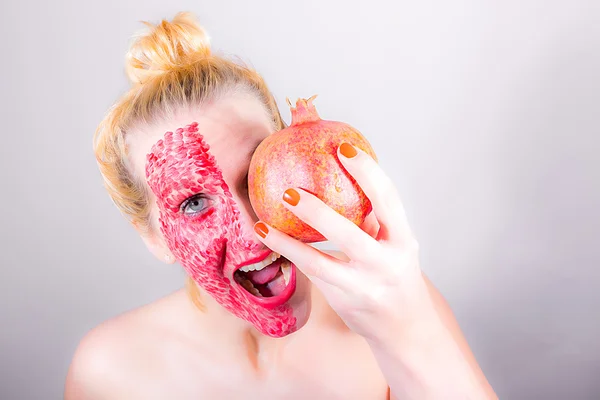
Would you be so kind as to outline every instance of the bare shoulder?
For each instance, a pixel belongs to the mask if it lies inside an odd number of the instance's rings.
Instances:
[[[113,392],[112,381],[117,372],[113,369],[122,365],[119,361],[128,359],[125,354],[118,352],[126,347],[124,339],[115,333],[120,330],[124,331],[115,321],[110,320],[96,327],[86,334],[79,344],[73,357],[67,376],[65,387],[65,400],[73,400],[94,399],[112,396]]]
[[[176,305],[181,295],[177,292],[154,302],[122,314],[102,323],[88,332],[81,340],[74,354],[67,376],[65,387],[65,400],[86,400],[110,398],[117,399],[130,397],[130,389],[141,379],[145,380],[157,372],[157,365],[161,365],[161,361],[164,357],[165,349],[176,330],[169,325],[169,318],[176,318],[177,310]]]

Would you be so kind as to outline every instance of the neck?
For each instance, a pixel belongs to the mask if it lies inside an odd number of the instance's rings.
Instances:
[[[186,289],[188,296],[196,309],[200,310],[203,320],[208,319],[212,320],[211,326],[216,326],[221,333],[219,335],[240,344],[249,362],[253,367],[258,375],[265,375],[278,366],[291,345],[301,338],[315,329],[321,329],[325,326],[335,329],[348,330],[336,313],[332,310],[318,289],[306,278],[306,295],[310,297],[311,308],[309,320],[296,332],[282,338],[275,338],[262,334],[252,324],[233,315],[202,290],[193,280],[189,279],[186,283]]]

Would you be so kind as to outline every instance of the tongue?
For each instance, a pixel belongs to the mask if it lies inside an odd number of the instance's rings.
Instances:
[[[271,296],[277,296],[282,293],[286,286],[285,281],[285,280],[282,274],[275,279],[267,284],[266,286],[271,293]]]
[[[279,271],[282,259],[278,259],[270,265],[258,271],[250,271],[246,273],[249,280],[254,284],[264,284],[268,282],[274,278]]]

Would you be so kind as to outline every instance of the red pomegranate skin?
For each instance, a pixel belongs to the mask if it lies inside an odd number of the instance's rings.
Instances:
[[[258,218],[273,227],[305,243],[320,242],[326,240],[320,233],[305,223],[283,206],[282,197],[286,189],[297,187],[313,194],[334,210],[357,225],[361,224],[372,209],[371,203],[357,183],[340,163],[337,154],[337,149],[344,141],[364,151],[377,161],[376,155],[368,141],[358,130],[343,122],[321,120],[312,102],[316,96],[306,99],[298,99],[295,109],[290,103],[292,122],[290,126],[270,135],[258,146],[250,162],[248,177],[249,199]]]

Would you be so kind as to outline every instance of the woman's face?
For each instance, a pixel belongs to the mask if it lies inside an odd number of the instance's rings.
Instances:
[[[275,255],[254,236],[253,225],[257,218],[251,206],[247,191],[247,173],[252,154],[259,143],[275,130],[272,122],[260,101],[251,95],[238,93],[223,96],[193,109],[181,110],[171,118],[151,125],[139,126],[128,133],[129,156],[135,173],[144,179],[148,187],[152,208],[153,235],[149,241],[173,255],[197,283],[221,305],[237,316],[251,323],[263,334],[279,337],[294,332],[306,322],[310,309],[307,279],[292,266],[287,267],[283,257],[267,266]]]

